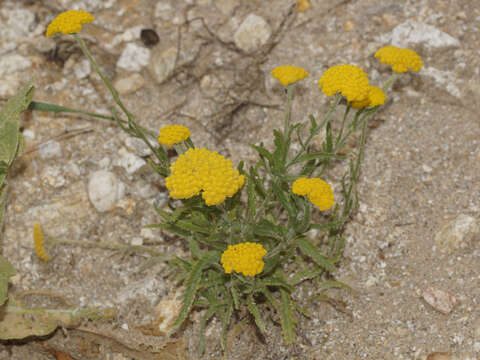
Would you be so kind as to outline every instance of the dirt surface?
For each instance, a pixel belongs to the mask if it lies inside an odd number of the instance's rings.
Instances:
[[[359,190],[360,208],[347,227],[344,255],[333,277],[351,286],[356,292],[328,291],[329,300],[314,300],[321,290],[308,281],[294,296],[309,308],[313,319],[300,318],[297,344],[284,347],[279,323],[268,323],[268,337],[260,337],[251,324],[240,323],[229,332],[230,359],[337,359],[426,359],[480,359],[480,118],[480,2],[467,0],[441,1],[311,0],[311,7],[300,13],[292,1],[191,0],[165,1],[90,0],[16,1],[0,0],[0,79],[0,97],[5,100],[35,75],[35,99],[107,114],[112,100],[69,36],[43,37],[47,24],[60,12],[72,8],[89,10],[97,19],[80,32],[103,70],[122,88],[122,98],[142,125],[156,130],[165,124],[182,123],[190,128],[196,145],[214,149],[238,162],[256,159],[248,143],[272,143],[272,129],[282,126],[283,88],[268,74],[276,65],[293,64],[307,69],[311,75],[297,87],[292,118],[307,123],[309,113],[321,117],[330,102],[319,90],[317,80],[328,67],[349,62],[361,66],[369,75],[371,84],[381,85],[391,74],[372,55],[378,48],[396,41],[420,53],[425,66],[419,73],[402,76],[388,96],[388,102],[370,124]],[[31,306],[115,307],[117,314],[113,321],[86,322],[76,329],[55,332],[46,338],[0,344],[0,359],[60,359],[60,351],[76,359],[195,359],[199,313],[193,313],[184,328],[168,337],[157,326],[176,310],[179,287],[168,275],[168,267],[161,261],[142,273],[137,271],[149,256],[74,246],[58,246],[51,252],[55,260],[45,264],[33,254],[32,227],[38,221],[47,233],[61,239],[146,245],[167,254],[184,256],[187,247],[181,240],[141,227],[158,221],[152,203],[164,204],[168,195],[162,181],[144,162],[145,149],[127,137],[112,122],[80,117],[36,112],[24,115],[21,124],[28,148],[11,173],[3,251],[19,273],[11,281],[10,293],[18,295],[27,290],[22,299]],[[101,213],[89,198],[91,178],[100,170],[111,173],[114,198]],[[459,247],[442,241],[441,229],[460,215],[470,219],[470,235],[458,235]],[[428,304],[422,296],[428,288],[448,292],[459,303],[446,315]],[[206,360],[223,358],[218,339],[221,326],[215,318],[207,328]],[[141,39],[140,29],[151,28],[159,35],[159,42],[153,45]],[[338,192],[343,168],[334,166],[327,178]],[[242,22],[253,13],[257,28],[241,34]]]

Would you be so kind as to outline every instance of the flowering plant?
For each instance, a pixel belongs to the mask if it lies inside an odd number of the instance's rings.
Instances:
[[[342,251],[344,226],[357,206],[357,185],[366,137],[368,121],[385,101],[389,82],[382,89],[371,85],[365,72],[354,64],[338,65],[327,70],[318,81],[323,94],[333,97],[329,111],[320,121],[310,115],[308,124],[292,121],[291,112],[295,83],[308,76],[308,72],[296,66],[279,66],[270,73],[285,86],[287,96],[283,129],[273,130],[273,149],[268,149],[263,143],[250,145],[258,154],[258,162],[247,164],[241,161],[235,168],[232,161],[214,151],[195,147],[190,130],[182,125],[164,126],[158,134],[139,125],[134,116],[125,106],[110,81],[102,72],[78,34],[84,24],[94,20],[93,16],[83,11],[68,11],[61,14],[49,25],[46,35],[71,34],[111,93],[115,102],[111,117],[84,112],[50,104],[32,101],[28,107],[33,110],[79,112],[116,121],[122,130],[144,141],[153,153],[148,164],[163,178],[171,196],[167,209],[154,206],[161,219],[160,223],[148,225],[178,235],[188,243],[190,255],[185,258],[169,258],[169,264],[177,270],[176,275],[185,287],[182,307],[173,327],[178,328],[186,320],[192,308],[205,309],[200,326],[200,354],[204,349],[204,330],[210,318],[217,315],[222,325],[221,345],[226,350],[226,337],[235,311],[243,311],[249,314],[262,333],[267,333],[266,312],[279,319],[287,345],[293,343],[298,316],[310,316],[307,310],[293,300],[292,295],[301,283],[308,280],[318,282],[322,289],[348,286],[336,281],[324,280],[323,274],[334,272]],[[420,57],[410,50],[387,47],[376,52],[382,62],[392,65],[394,71],[419,70],[422,66]],[[348,161],[348,166],[335,193],[327,180],[327,171],[333,161]],[[356,151],[341,155],[346,143],[357,130],[361,134]],[[40,227],[36,226],[36,250],[43,259],[51,261],[40,239]],[[340,124],[333,124],[333,116],[343,98],[347,101]],[[312,140],[323,133],[325,137],[320,151],[315,151]],[[173,147],[178,156],[172,163],[163,146]],[[297,151],[291,146],[294,142],[299,145]],[[312,239],[311,230],[318,235]]]

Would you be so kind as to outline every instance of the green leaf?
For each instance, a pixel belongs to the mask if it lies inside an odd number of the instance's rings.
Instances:
[[[61,112],[72,113],[77,113],[84,114],[89,116],[94,117],[111,120],[114,120],[114,117],[84,111],[70,108],[54,104],[41,102],[37,101],[33,101],[29,104],[28,109],[34,111],[32,110],[51,112],[57,113]]]
[[[331,272],[334,272],[338,269],[333,265],[332,260],[320,254],[319,250],[305,238],[301,238],[296,241],[301,251],[304,255],[309,257],[318,265],[322,267]]]
[[[208,252],[200,259],[194,264],[188,277],[185,283],[186,287],[182,307],[176,320],[172,325],[172,328],[178,328],[183,322],[186,319],[195,299],[196,294],[198,285],[201,279],[202,272],[207,266],[211,264],[219,261],[220,254],[217,252]]]
[[[331,123],[330,121],[327,121],[326,128],[326,139],[325,152],[330,153],[334,152],[333,151],[333,139]]]
[[[233,304],[230,299],[230,301],[226,306],[222,314],[221,320],[222,326],[221,345],[224,352],[228,351],[227,350],[227,338],[228,328],[230,324],[232,315],[233,313]]]
[[[199,334],[198,355],[201,356],[203,355],[205,347],[205,330],[207,322],[211,319],[218,309],[218,306],[212,306],[211,304],[202,318],[200,324]]]
[[[272,223],[265,219],[262,219],[259,224],[253,225],[253,231],[255,235],[267,237],[271,237],[279,240],[283,240],[284,238],[282,233],[280,227]]]
[[[250,217],[255,217],[256,211],[256,199],[254,187],[254,183],[250,177],[248,178],[247,187],[247,205],[248,213]]]
[[[239,297],[236,287],[235,289],[235,285],[234,284],[231,288],[230,286],[230,290],[232,297],[234,306],[237,311],[240,307]]]
[[[280,316],[282,329],[283,329],[284,338],[286,345],[292,344],[295,340],[296,335],[295,334],[295,319],[293,318],[291,302],[290,298],[290,294],[285,290],[280,288],[281,295]]]
[[[267,286],[282,287],[289,292],[293,292],[294,291],[294,287],[288,284],[287,282],[280,278],[272,277],[268,277],[270,278],[264,278],[261,280],[261,284]]]
[[[271,167],[273,167],[274,163],[274,159],[272,154],[266,149],[263,146],[263,144],[259,145],[259,146],[251,144],[249,144],[249,146],[256,150],[260,155],[268,160]]]
[[[7,260],[2,256],[0,254],[0,305],[3,305],[7,298],[8,282],[9,278],[16,274],[15,270],[8,260]]]
[[[319,160],[334,159],[341,160],[345,159],[345,157],[331,153],[321,152],[317,152],[313,153],[310,153],[299,156],[296,160],[291,163],[292,164],[300,163],[302,162],[315,160]]]
[[[354,292],[355,290],[348,285],[344,283],[339,281],[327,280],[320,284],[321,287],[325,289],[332,288],[343,288],[351,291]]]
[[[272,182],[272,190],[275,195],[275,196],[282,205],[289,215],[290,219],[294,219],[296,215],[288,193],[284,192],[275,182]]]
[[[33,80],[32,80],[14,96],[7,101],[0,111],[0,160],[5,162],[9,166],[11,165],[18,151],[19,139],[19,114],[28,108],[28,106],[31,101],[33,96],[34,88],[32,84]]]
[[[266,329],[258,308],[254,301],[253,296],[252,294],[249,294],[247,298],[247,307],[250,313],[253,315],[255,323],[263,334],[266,334]]]
[[[322,274],[324,270],[321,268],[317,268],[315,269],[305,269],[296,273],[290,281],[291,285],[295,286],[306,280],[312,279]]]
[[[301,214],[302,217],[301,217],[300,221],[295,223],[295,229],[298,233],[302,234],[308,230],[310,226],[311,206],[309,201],[302,197],[303,198],[299,198],[298,197],[299,201],[303,203],[303,210]]]

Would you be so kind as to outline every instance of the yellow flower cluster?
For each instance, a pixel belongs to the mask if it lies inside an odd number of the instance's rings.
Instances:
[[[319,81],[319,86],[325,95],[330,96],[340,93],[350,102],[357,101],[364,101],[368,96],[369,88],[370,88],[367,74],[360,68],[354,65],[347,64],[345,65],[340,65],[332,67],[326,70]]]
[[[355,101],[350,104],[354,108],[358,108],[358,109],[366,107],[373,107],[384,104],[386,99],[386,96],[382,89],[378,87],[374,86],[370,86],[368,96],[365,100],[361,101]]]
[[[175,199],[184,199],[199,195],[203,189],[202,196],[208,206],[221,204],[228,197],[232,197],[244,183],[244,176],[239,174],[238,170],[233,169],[232,161],[215,152],[204,149],[190,148],[175,161],[170,167],[171,175],[166,178],[166,186],[170,192],[170,196]]]
[[[221,257],[221,263],[224,269],[225,273],[229,274],[233,271],[244,274],[246,276],[254,276],[261,273],[264,267],[263,257],[265,256],[267,252],[260,243],[246,242],[234,245],[229,245],[227,249],[223,253]]]
[[[307,196],[310,201],[322,211],[326,210],[332,207],[335,204],[333,191],[330,184],[327,183],[319,178],[298,178],[292,185],[292,193],[303,196]]]
[[[417,72],[421,69],[423,65],[421,57],[414,51],[410,49],[406,48],[401,48],[394,46],[387,46],[380,49],[375,53],[375,57],[379,59],[381,63],[384,63],[392,66],[392,70],[396,72],[403,73],[410,69],[415,72]]]
[[[94,20],[94,16],[91,14],[83,10],[69,10],[59,14],[48,26],[46,32],[46,36],[49,37],[56,34],[56,33],[71,34],[79,32],[82,28],[82,24],[89,23]]]
[[[174,144],[184,141],[190,137],[190,133],[189,129],[185,126],[181,125],[169,125],[171,126],[166,126],[161,129],[158,139],[158,142],[162,144],[162,145],[171,146]]]
[[[295,82],[303,79],[308,76],[308,72],[302,68],[296,66],[288,65],[283,66],[279,66],[272,70],[271,73],[273,77],[281,82],[285,86],[295,83]]]
[[[34,226],[33,231],[34,245],[35,251],[38,257],[43,261],[47,262],[51,261],[51,259],[48,255],[46,250],[44,246],[44,239],[41,227],[38,223],[35,223]]]

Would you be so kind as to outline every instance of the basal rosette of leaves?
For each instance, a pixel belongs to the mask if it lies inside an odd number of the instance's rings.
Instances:
[[[123,131],[144,141],[153,152],[147,162],[167,183],[170,199],[166,207],[154,206],[161,220],[149,226],[162,229],[183,239],[188,245],[189,255],[182,258],[176,257],[168,261],[176,277],[185,288],[182,308],[173,326],[178,329],[193,310],[205,309],[200,322],[199,354],[203,353],[205,346],[205,331],[208,321],[215,316],[223,327],[220,339],[222,347],[226,352],[227,336],[235,321],[234,312],[248,313],[264,336],[277,322],[281,325],[286,345],[294,342],[299,317],[309,317],[308,309],[293,300],[292,296],[303,282],[312,281],[314,288],[324,290],[330,287],[349,287],[339,282],[325,279],[324,274],[335,272],[342,252],[344,227],[357,207],[357,183],[359,179],[368,121],[385,101],[385,94],[394,76],[380,89],[370,84],[366,73],[359,67],[346,64],[334,66],[320,76],[319,85],[323,94],[333,97],[328,112],[320,120],[310,115],[308,123],[292,121],[292,100],[296,83],[308,76],[308,71],[295,66],[285,65],[272,70],[272,75],[286,87],[286,102],[283,129],[273,130],[273,146],[267,147],[262,143],[249,145],[258,153],[258,161],[245,164],[242,160],[236,165],[213,150],[201,150],[195,147],[195,136],[182,123],[165,129],[160,135],[139,125],[133,113],[127,109],[109,80],[102,72],[79,35],[72,33],[79,46],[112,95],[114,103],[111,117],[34,101],[28,106],[32,110],[81,113],[115,121]],[[327,172],[333,161],[347,163],[346,170],[340,182],[332,183]],[[344,154],[346,143],[356,133],[360,133],[355,149]],[[169,158],[163,146],[172,146],[178,157]],[[311,143],[319,134],[325,138],[319,149]],[[340,121],[334,120],[336,110],[344,111]],[[151,257],[142,269],[154,263],[156,254]],[[319,235],[313,239],[307,235],[312,229]],[[391,62],[405,59],[396,54]],[[347,100],[347,106],[339,105],[343,97]]]

